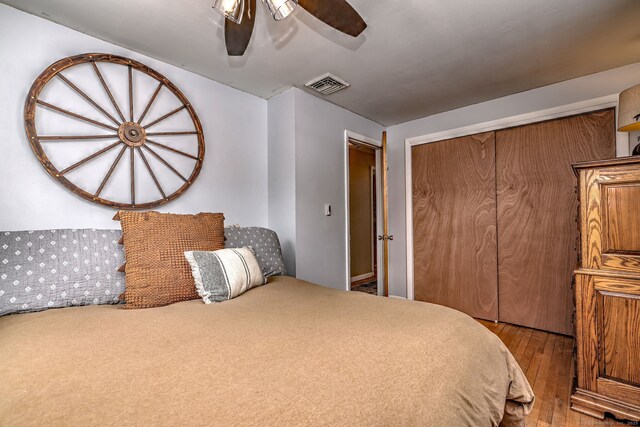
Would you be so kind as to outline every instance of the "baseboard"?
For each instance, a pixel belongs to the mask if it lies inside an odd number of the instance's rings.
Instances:
[[[392,298],[406,300],[407,298],[405,297],[398,296],[394,295],[389,295],[389,298]]]
[[[369,272],[371,273],[366,273],[362,275],[356,276],[351,278],[351,283],[352,283],[367,279],[372,278],[375,276],[374,272]]]

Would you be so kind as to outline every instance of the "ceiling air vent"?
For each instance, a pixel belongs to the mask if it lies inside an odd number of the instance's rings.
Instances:
[[[308,82],[305,86],[310,88],[326,96],[334,93],[338,91],[346,88],[350,86],[350,84],[341,79],[334,75],[327,73]]]

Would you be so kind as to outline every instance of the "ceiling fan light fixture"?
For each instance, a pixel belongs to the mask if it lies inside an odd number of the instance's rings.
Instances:
[[[244,12],[244,0],[214,0],[213,4],[213,8],[222,15],[229,20],[238,24],[242,23],[242,19]]]
[[[274,20],[278,21],[283,19],[290,15],[294,10],[299,0],[262,0],[267,6]]]

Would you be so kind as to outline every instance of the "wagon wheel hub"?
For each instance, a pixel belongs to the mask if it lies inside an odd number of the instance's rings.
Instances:
[[[144,128],[138,124],[133,122],[126,122],[119,126],[118,135],[121,141],[130,147],[139,147],[144,145],[145,140],[146,136],[146,132]]]

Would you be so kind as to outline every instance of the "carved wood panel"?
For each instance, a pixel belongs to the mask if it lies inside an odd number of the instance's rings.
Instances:
[[[581,265],[575,276],[576,328],[576,365],[577,387],[571,397],[571,409],[602,419],[607,412],[619,418],[640,421],[640,273],[636,251],[639,234],[637,207],[640,202],[640,157],[627,157],[608,161],[583,163],[574,166],[579,176],[580,202],[580,223],[582,251]]]
[[[630,272],[640,273],[640,252],[639,248],[640,236],[640,217],[630,213],[637,212],[640,208],[640,171],[616,166],[602,170],[597,168],[584,170],[580,172],[583,176],[581,186],[582,197],[587,200],[581,206],[581,214],[586,220],[581,223],[582,243],[582,262],[583,268],[616,270]]]
[[[603,248],[605,253],[616,252],[632,252],[636,255],[640,255],[640,220],[638,220],[636,215],[629,215],[633,212],[640,212],[640,187],[637,182],[628,184],[616,185],[608,185],[604,186],[605,192],[604,204],[602,207],[604,211],[605,223],[606,228],[605,235],[605,244]]]
[[[601,371],[602,376],[640,387],[640,335],[639,331],[640,323],[640,286],[636,286],[634,292],[638,295],[600,291],[598,304],[600,325]]]

